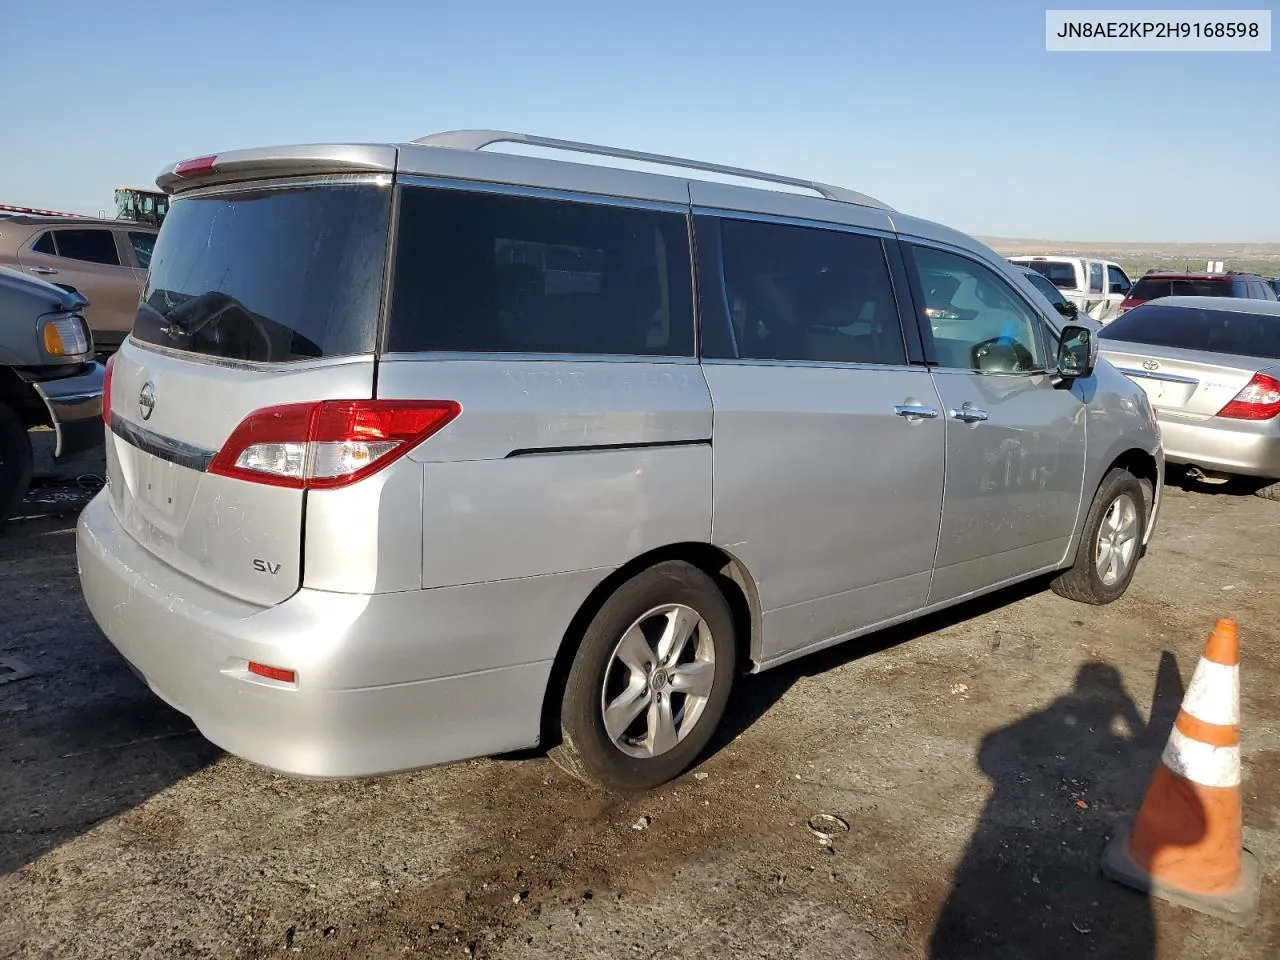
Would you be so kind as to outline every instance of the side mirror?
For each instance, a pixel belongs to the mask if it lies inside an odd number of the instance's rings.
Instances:
[[[1062,329],[1057,358],[1058,374],[1063,380],[1071,380],[1089,377],[1093,373],[1098,357],[1098,340],[1095,332],[1087,327],[1072,325],[1068,325]]]

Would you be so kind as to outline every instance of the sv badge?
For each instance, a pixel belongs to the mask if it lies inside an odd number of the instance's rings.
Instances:
[[[281,568],[281,564],[255,558],[252,562],[254,570],[258,572],[276,575]]]

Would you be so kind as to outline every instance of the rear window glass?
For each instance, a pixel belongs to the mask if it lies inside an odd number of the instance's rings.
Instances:
[[[1155,303],[1137,307],[1125,313],[1104,327],[1100,335],[1101,339],[1121,341],[1182,349],[1265,358],[1280,359],[1280,315],[1268,315],[1235,311],[1168,306]]]
[[[1031,269],[1045,277],[1059,289],[1076,289],[1077,283],[1075,268],[1072,263],[1034,260],[1014,260],[1017,264]]]
[[[211,357],[256,362],[279,362],[368,353],[374,351],[383,283],[391,189],[367,184],[265,190],[180,199],[173,204],[152,251],[148,283],[135,321],[134,336],[146,342]]]
[[[687,219],[678,214],[608,205],[422,187],[403,188],[387,350],[394,352],[439,352],[691,356],[695,345]]]
[[[1130,299],[1151,300],[1167,296],[1221,296],[1228,297],[1232,295],[1232,285],[1228,280],[1200,279],[1155,279],[1143,278],[1136,281],[1129,294]]]

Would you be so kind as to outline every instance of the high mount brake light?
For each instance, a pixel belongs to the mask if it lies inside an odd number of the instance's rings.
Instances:
[[[460,415],[461,405],[453,401],[337,400],[275,406],[251,412],[236,428],[208,467],[210,473],[271,485],[302,489],[322,489],[348,486],[384,468]]]
[[[175,167],[173,172],[175,176],[186,177],[199,176],[213,172],[217,157],[216,155],[208,155],[179,162]]]
[[[1254,375],[1247,385],[1227,404],[1218,412],[1217,416],[1226,418],[1255,421],[1267,420],[1280,415],[1280,380],[1265,374],[1258,373]]]

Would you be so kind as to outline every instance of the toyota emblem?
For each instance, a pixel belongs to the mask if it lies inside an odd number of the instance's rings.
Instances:
[[[149,380],[142,388],[139,394],[138,403],[143,421],[149,420],[153,412],[155,405],[155,389],[153,384]]]
[[[1159,363],[1154,360],[1145,360],[1142,365],[1145,370],[1152,371],[1159,369]]]

